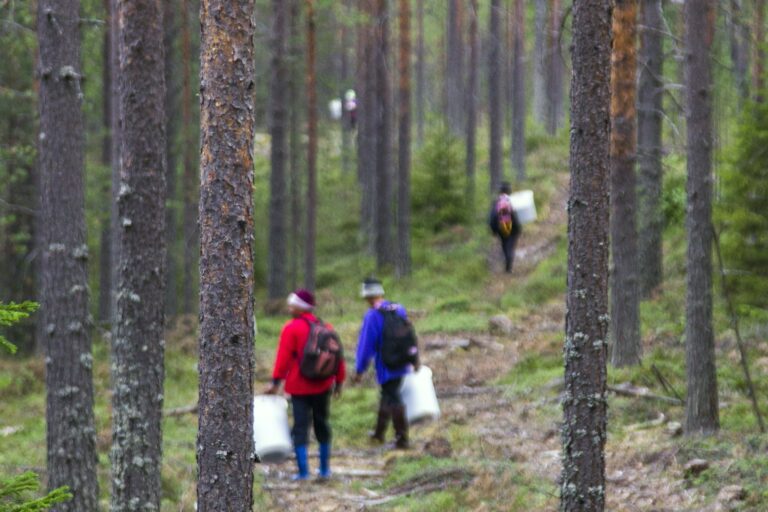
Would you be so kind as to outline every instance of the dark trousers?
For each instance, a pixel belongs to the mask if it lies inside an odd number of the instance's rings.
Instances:
[[[312,421],[316,438],[320,444],[326,444],[331,442],[331,429],[329,421],[329,407],[331,391],[319,394],[307,395],[292,395],[291,399],[293,411],[294,421],[293,427],[291,431],[292,439],[294,446],[308,445],[309,435],[309,429],[310,421]]]
[[[514,234],[506,238],[499,236],[505,260],[505,272],[511,272],[514,260],[516,243],[517,243],[518,235]]]
[[[399,377],[388,381],[381,385],[381,390],[380,405],[389,407],[403,405],[402,399],[400,395],[400,387],[401,387],[403,378]]]

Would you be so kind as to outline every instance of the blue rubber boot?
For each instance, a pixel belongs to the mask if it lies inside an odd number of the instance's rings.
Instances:
[[[331,474],[330,467],[331,443],[323,443],[325,444],[320,444],[319,449],[320,467],[318,472],[318,476],[322,479],[330,478]]]
[[[295,446],[296,464],[297,462],[298,473],[292,476],[292,480],[305,480],[309,478],[308,462],[307,445],[301,445]]]

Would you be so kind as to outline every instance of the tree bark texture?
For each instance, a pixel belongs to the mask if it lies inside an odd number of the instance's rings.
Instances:
[[[46,341],[45,353],[47,402],[46,407],[48,489],[66,485],[72,489],[73,500],[55,506],[56,511],[89,512],[98,510],[97,462],[94,421],[91,341],[89,337],[87,267],[88,251],[85,232],[83,167],[84,129],[81,105],[83,96],[80,57],[79,2],[75,0],[39,0],[38,9],[39,71],[41,78],[39,91],[40,113],[39,164],[42,175],[41,207],[43,234],[41,313]]]
[[[317,96],[316,73],[316,25],[314,5],[314,0],[305,0],[306,14],[306,45],[307,51],[306,60],[307,64],[306,73],[307,115],[308,138],[307,149],[307,176],[305,264],[304,285],[309,291],[314,291],[316,282],[316,236],[317,188],[316,180],[317,168]]]
[[[610,228],[612,260],[610,295],[611,305],[611,332],[613,343],[611,354],[611,364],[617,367],[640,364],[642,355],[642,348],[640,335],[637,254],[636,203],[636,182],[635,171],[637,134],[636,125],[636,84],[637,62],[636,54],[637,30],[637,0],[616,0],[613,12],[613,43],[611,81],[611,203]]]
[[[503,98],[501,84],[501,71],[502,67],[501,54],[501,22],[503,14],[500,0],[491,0],[489,15],[488,68],[489,106],[490,138],[489,145],[490,190],[492,194],[497,191],[503,179],[503,150],[502,146],[503,124]]]
[[[463,36],[464,0],[448,0],[448,11],[446,31],[447,46],[446,51],[446,73],[444,85],[444,91],[445,111],[449,127],[454,135],[458,136],[462,131],[465,116],[464,107],[465,103],[464,96],[464,40]]]
[[[201,300],[200,304],[199,421],[197,447],[198,474],[197,495],[198,511],[205,512],[229,510],[250,511],[253,503],[253,466],[251,458],[253,447],[253,410],[252,406],[254,358],[253,347],[253,207],[254,67],[254,0],[202,0],[201,5],[201,153],[200,228],[201,245],[200,272]]]
[[[112,158],[111,181],[111,204],[110,213],[111,217],[110,226],[111,235],[110,244],[111,267],[110,272],[110,300],[110,323],[113,329],[116,315],[118,267],[118,260],[120,256],[120,238],[117,233],[121,230],[118,208],[118,199],[120,188],[120,170],[122,165],[121,148],[121,125],[122,121],[119,91],[119,37],[118,0],[110,0],[110,6],[112,15],[110,19],[110,50],[112,79],[111,84],[111,106]]]
[[[611,51],[611,0],[575,0],[573,7],[573,70],[571,86],[571,119],[570,160],[571,180],[569,201],[567,311],[566,315],[564,424],[562,429],[563,447],[563,469],[560,507],[562,511],[603,511],[605,501],[605,470],[604,449],[606,437],[606,367],[608,315],[607,298],[609,201],[610,91]]]
[[[164,35],[163,39],[164,51],[164,69],[166,89],[165,95],[166,165],[166,194],[165,203],[166,257],[165,272],[166,276],[165,299],[165,312],[168,317],[173,317],[178,313],[177,268],[175,254],[178,227],[176,221],[176,197],[178,144],[177,143],[179,128],[178,120],[179,116],[179,89],[177,79],[178,72],[176,68],[177,57],[175,42],[178,36],[179,26],[177,18],[181,6],[174,0],[163,0],[163,13]],[[182,9],[181,16],[185,15]]]
[[[415,73],[416,75],[416,106],[417,128],[417,143],[421,146],[424,140],[425,110],[425,59],[426,57],[424,35],[424,0],[417,0],[417,34],[416,67]]]
[[[411,32],[410,27],[411,9],[409,0],[399,0],[399,66],[398,73],[399,77],[398,100],[398,183],[397,206],[397,235],[398,245],[397,249],[396,272],[398,276],[408,276],[411,271],[411,245],[410,224],[411,220],[410,195],[411,132],[411,115],[410,111],[411,91]]]
[[[654,289],[663,281],[663,267],[662,240],[664,220],[661,204],[663,169],[662,165],[663,61],[663,44],[662,37],[664,30],[661,0],[640,0],[640,44],[638,68],[638,148],[637,152],[639,185],[638,190],[638,251],[639,285],[641,296],[649,297]]]
[[[117,289],[116,314],[111,346],[113,391],[112,460],[112,492],[111,511],[160,510],[162,441],[161,418],[163,401],[164,355],[165,241],[166,157],[164,57],[163,44],[163,10],[160,0],[124,0],[118,2],[119,42],[119,92],[122,123],[121,140],[122,163],[120,173],[118,201],[120,252],[117,261]]]
[[[466,172],[466,200],[468,205],[474,205],[476,174],[476,147],[477,113],[478,102],[477,98],[479,63],[479,48],[478,25],[479,8],[477,0],[470,0],[469,17],[469,54],[466,102],[466,128],[465,132],[466,146],[465,164]]]
[[[525,120],[526,116],[525,73],[525,40],[524,33],[525,16],[523,0],[514,0],[513,7],[512,58],[512,75],[511,79],[512,95],[511,101],[512,113],[511,148],[511,167],[515,171],[518,182],[524,181],[526,177],[525,160]]]
[[[375,0],[374,59],[375,85],[375,111],[376,135],[375,158],[375,208],[374,217],[376,262],[378,270],[394,262],[394,250],[392,242],[393,217],[392,212],[391,155],[391,119],[390,115],[391,103],[390,79],[388,71],[389,47],[389,0]]]
[[[288,97],[293,99],[290,108],[290,213],[290,237],[291,241],[290,270],[290,278],[291,288],[295,289],[298,285],[299,263],[301,252],[301,225],[303,220],[300,215],[301,195],[301,139],[300,135],[301,123],[300,79],[303,75],[301,71],[301,57],[302,53],[301,36],[301,0],[289,0],[290,12],[290,64],[289,79],[286,86]]]
[[[715,0],[689,0],[685,5],[686,35],[685,33],[687,100],[687,211],[686,220],[687,242],[686,346],[686,370],[688,387],[684,428],[686,434],[711,434],[719,429],[715,351],[712,317],[712,157],[712,87],[711,50],[714,36],[715,16]]]
[[[199,153],[199,139],[196,135],[193,114],[192,82],[194,78],[192,68],[192,39],[190,23],[191,9],[189,0],[182,0],[181,27],[182,59],[183,63],[182,92],[182,110],[183,164],[182,179],[183,211],[182,215],[183,251],[182,311],[186,314],[192,314],[196,309],[198,296],[197,277],[197,263],[200,250],[198,224],[199,178],[197,158]]]
[[[738,90],[739,98],[741,102],[747,99],[749,94],[748,68],[749,60],[749,30],[742,7],[742,0],[730,0],[729,33],[731,56],[734,73],[735,83]]]
[[[286,57],[288,30],[289,4],[284,0],[272,0],[272,42],[270,98],[271,122],[271,158],[269,214],[268,284],[268,297],[274,299],[284,297],[286,290],[286,198],[287,128],[288,117],[287,102],[287,68]]]
[[[361,231],[366,242],[369,253],[375,254],[376,230],[375,226],[376,204],[376,158],[377,138],[376,115],[376,78],[374,40],[376,19],[373,0],[361,0],[359,5],[360,13],[360,23],[358,27],[358,45],[357,64],[359,81],[357,85],[358,93],[357,119],[358,129],[358,177],[361,188]]]
[[[546,64],[547,68],[545,77],[546,81],[545,87],[546,91],[546,117],[545,122],[548,133],[552,135],[561,127],[563,116],[563,64],[560,47],[561,0],[549,0],[548,5],[547,35]]]

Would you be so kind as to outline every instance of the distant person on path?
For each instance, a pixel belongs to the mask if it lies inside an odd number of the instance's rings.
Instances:
[[[516,243],[521,233],[522,229],[513,208],[510,196],[511,192],[511,185],[507,182],[503,182],[500,187],[499,194],[492,204],[489,215],[489,226],[493,233],[499,237],[505,261],[505,272],[511,273],[514,260]]]
[[[387,315],[395,314],[402,320],[394,320],[410,327],[404,307],[384,299],[384,289],[381,281],[374,278],[366,278],[362,284],[361,296],[368,302],[370,309],[365,313],[359,337],[356,355],[356,373],[352,381],[358,384],[373,359],[377,381],[381,388],[380,402],[376,424],[374,430],[370,435],[371,441],[384,444],[386,431],[391,417],[395,433],[394,448],[405,449],[409,447],[407,422],[405,406],[400,395],[400,388],[405,375],[419,368],[418,352],[414,344],[410,351],[410,362],[396,367],[390,367],[384,361],[389,359],[387,354],[382,355],[382,346],[384,341],[385,323],[392,325],[392,320],[386,320]]]
[[[293,480],[306,480],[309,476],[307,447],[309,438],[309,426],[311,420],[314,430],[315,436],[319,443],[320,461],[319,478],[330,478],[331,430],[329,419],[329,409],[331,392],[336,398],[340,396],[345,376],[345,368],[343,357],[339,357],[338,366],[334,375],[321,379],[312,379],[305,376],[302,366],[305,346],[309,339],[312,327],[321,322],[312,312],[316,306],[313,294],[306,290],[300,289],[289,295],[287,302],[289,312],[292,318],[284,326],[281,333],[273,371],[273,380],[271,386],[266,389],[265,394],[276,394],[279,390],[281,381],[285,380],[285,392],[291,396],[294,422],[291,432],[298,470]],[[330,324],[322,324],[331,329]]]

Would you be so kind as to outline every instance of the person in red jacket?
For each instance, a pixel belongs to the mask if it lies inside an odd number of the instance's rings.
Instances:
[[[330,478],[331,428],[329,422],[329,405],[331,392],[336,398],[340,396],[346,372],[343,358],[340,363],[336,375],[322,380],[310,380],[302,375],[299,368],[300,360],[310,333],[311,323],[318,322],[317,318],[312,312],[315,306],[314,296],[308,290],[300,289],[288,296],[288,309],[292,318],[284,326],[281,332],[273,373],[273,381],[265,394],[276,394],[279,390],[280,384],[283,380],[285,392],[291,396],[294,422],[291,432],[297,462],[298,472],[293,478],[298,481],[309,478],[307,447],[309,439],[309,425],[311,419],[315,435],[320,445],[320,467],[318,473],[321,478]]]

